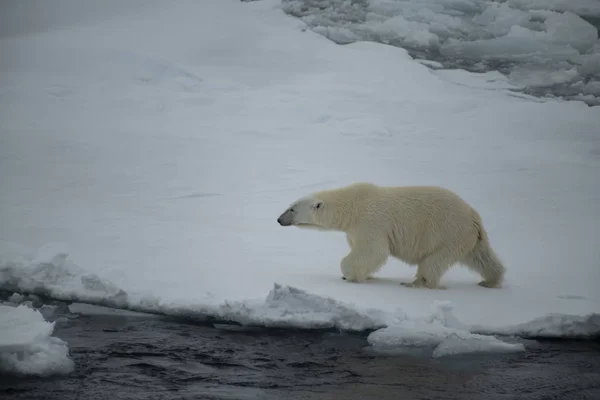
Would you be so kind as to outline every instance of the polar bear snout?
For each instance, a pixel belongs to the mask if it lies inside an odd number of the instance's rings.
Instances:
[[[291,212],[287,211],[286,210],[277,220],[277,222],[282,226],[288,226],[292,225],[293,220],[293,216]]]

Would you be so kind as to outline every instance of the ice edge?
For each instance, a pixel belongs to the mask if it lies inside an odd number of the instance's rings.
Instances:
[[[229,324],[251,327],[334,330],[368,334],[377,330],[401,324],[408,319],[401,309],[393,313],[375,309],[368,309],[311,293],[299,288],[276,283],[264,299],[253,299],[212,304],[167,303],[152,295],[131,294],[93,274],[89,274],[66,260],[66,254],[57,254],[47,260],[25,261],[0,261],[0,289],[7,297],[14,293],[25,295],[33,294],[51,300],[79,303],[130,311],[188,319],[198,323]],[[451,302],[434,302],[431,314],[423,319],[442,321],[443,326],[460,329],[473,334],[508,336],[530,339],[556,338],[569,339],[600,339],[600,313],[592,313],[585,315],[550,314],[522,323],[501,327],[461,324],[453,314]]]

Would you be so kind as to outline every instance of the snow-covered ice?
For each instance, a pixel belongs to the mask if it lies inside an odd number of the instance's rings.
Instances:
[[[592,105],[600,105],[600,92],[597,84],[600,80],[600,69],[597,64],[590,68],[590,60],[600,56],[600,42],[597,29],[591,21],[600,21],[600,2],[596,0],[419,0],[362,0],[356,1],[334,0],[282,0],[283,11],[302,19],[314,31],[342,44],[363,40],[381,42],[406,48],[414,55],[431,57],[449,68],[466,68],[472,71],[483,72],[499,68],[516,88],[540,95],[546,94],[584,101]]]
[[[29,2],[28,17],[55,15],[30,28],[20,23],[18,10],[1,14],[0,44],[0,289],[123,309],[253,325],[374,331],[369,338],[374,347],[393,347],[423,336],[435,356],[473,351],[521,351],[522,345],[507,342],[502,335],[590,337],[600,335],[599,246],[600,190],[597,183],[600,170],[600,111],[579,102],[542,99],[507,91],[515,85],[497,72],[433,71],[399,47],[360,41],[341,46],[305,27],[305,22],[285,14],[279,1],[205,0],[201,2],[107,1],[92,15],[87,1],[60,0],[61,13],[46,14],[46,2]],[[494,247],[508,267],[506,287],[494,291],[477,286],[478,277],[457,266],[443,279],[447,290],[418,290],[399,286],[416,271],[392,259],[374,280],[358,285],[342,281],[338,263],[348,250],[344,235],[282,228],[275,219],[291,201],[309,192],[362,180],[391,185],[434,184],[454,189],[480,211]]]
[[[466,331],[449,328],[437,323],[422,323],[414,321],[408,321],[407,323],[381,329],[369,335],[368,340],[373,349],[385,353],[403,353],[416,351],[422,354],[431,352],[431,357],[440,357],[460,354],[477,353],[499,353],[524,351],[525,347],[522,343],[508,343],[494,337],[470,333]]]
[[[368,340],[370,344],[376,351],[388,353],[393,352],[409,352],[430,353],[432,357],[439,357],[480,352],[493,353],[517,352],[526,350],[523,343],[508,343],[491,335],[484,335],[471,332],[474,328],[466,326],[456,319],[452,311],[452,303],[441,301],[435,301],[431,314],[425,318],[405,318],[398,319],[384,328],[377,330],[369,335]]]
[[[57,374],[65,374],[73,371],[74,363],[70,358],[67,343],[56,337],[52,336],[54,328],[54,322],[47,322],[39,311],[23,305],[0,305],[0,371],[23,374],[29,374],[45,376]]]

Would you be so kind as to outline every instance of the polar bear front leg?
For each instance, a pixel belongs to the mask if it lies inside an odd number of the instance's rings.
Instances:
[[[351,250],[353,247],[353,241],[351,236],[349,235],[351,234],[346,234],[346,239],[348,244]],[[372,279],[372,274],[369,274],[365,279],[367,280]],[[347,280],[343,273],[343,268],[342,270],[342,278],[343,280]]]
[[[353,282],[363,282],[367,280],[385,264],[389,255],[389,251],[384,244],[380,244],[375,240],[363,241],[352,239],[352,248],[349,254],[341,260],[341,268],[343,279]]]

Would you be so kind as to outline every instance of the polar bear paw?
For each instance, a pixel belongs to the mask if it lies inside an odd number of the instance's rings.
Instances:
[[[350,279],[344,276],[340,277],[344,280],[351,282],[362,282],[364,281],[373,279],[373,276],[369,275],[364,280],[360,280],[355,278],[354,279],[350,278]]]
[[[419,288],[436,289],[443,290],[447,289],[445,286],[441,285],[434,285],[430,283],[423,279],[416,279],[412,282],[401,282],[400,284],[403,286],[410,288]]]
[[[487,288],[498,288],[502,286],[497,282],[493,281],[488,281],[484,280],[480,282],[479,281],[478,285]]]

